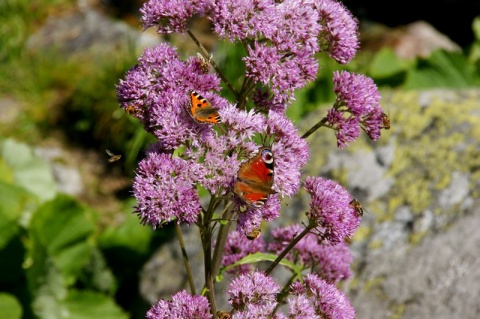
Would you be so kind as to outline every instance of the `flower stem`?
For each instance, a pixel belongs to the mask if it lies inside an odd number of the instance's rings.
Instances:
[[[319,128],[322,126],[325,126],[326,121],[327,123],[327,118],[325,117],[316,124],[305,133],[301,137],[305,139],[313,133]]]
[[[213,60],[214,59],[210,59],[210,55],[208,51],[206,49],[199,41],[195,36],[190,30],[187,30],[187,32],[194,42],[195,42],[202,52],[204,56],[209,62],[221,78],[222,80],[229,89],[235,96],[238,100],[238,93],[232,85],[221,71]]]
[[[277,296],[277,300],[278,304],[277,305],[276,310],[281,306],[284,299],[289,295],[290,287],[290,286],[297,277],[297,275],[298,274],[294,273],[285,284],[281,291]]]
[[[195,289],[195,287],[192,273],[187,253],[185,248],[185,244],[183,238],[182,232],[179,224],[177,222],[175,227],[177,235],[178,240],[182,254],[186,272],[191,292],[194,296],[196,294]]]
[[[280,254],[275,260],[267,269],[265,272],[265,275],[269,275],[273,270],[288,253],[304,236],[310,232],[310,230],[314,228],[314,224],[310,224],[306,226],[306,227],[298,236],[293,239],[290,243]]]
[[[211,309],[211,313],[214,314],[216,313],[216,305],[214,287],[214,277],[212,271],[212,251],[211,247],[212,239],[211,227],[206,227],[201,234],[202,236],[202,240],[204,252],[205,279],[206,296],[209,301]]]
[[[228,235],[230,226],[232,223],[231,219],[232,213],[232,207],[231,209],[232,202],[230,202],[225,209],[224,213],[222,217],[223,220],[227,220],[227,222],[221,225],[218,233],[217,238],[215,249],[213,254],[212,265],[213,270],[212,271],[213,276],[216,277],[219,269]]]

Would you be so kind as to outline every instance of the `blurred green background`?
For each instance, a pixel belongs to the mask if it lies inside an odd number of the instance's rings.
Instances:
[[[141,3],[133,1],[85,1],[87,8],[72,0],[2,0],[0,6],[0,161],[0,318],[143,318],[149,306],[140,296],[138,290],[138,272],[154,250],[172,235],[172,229],[166,228],[155,232],[149,227],[141,226],[138,217],[130,213],[135,202],[131,195],[131,182],[136,164],[142,157],[142,150],[154,140],[141,127],[137,120],[125,114],[116,101],[115,86],[129,68],[134,65],[141,48],[127,39],[116,39],[124,44],[112,50],[84,50],[81,44],[74,50],[65,47],[56,32],[67,31],[69,41],[82,36],[71,25],[53,24],[51,43],[40,43],[32,40],[52,19],[71,15],[77,12],[96,11],[114,21],[124,21],[124,25],[139,33],[138,8]],[[295,103],[287,112],[294,121],[300,121],[311,111],[333,99],[331,76],[333,70],[343,69],[366,74],[374,79],[381,90],[411,90],[433,88],[464,88],[480,86],[480,18],[468,18],[468,32],[464,31],[457,42],[462,48],[457,51],[435,50],[425,57],[401,58],[389,45],[373,46],[381,39],[369,20],[380,21],[381,16],[376,16],[368,1],[356,1],[353,8],[365,28],[364,48],[348,66],[339,66],[324,55],[319,55],[321,67],[318,79],[297,93]],[[243,51],[234,46],[212,40],[205,31],[200,31],[207,46],[212,49],[220,67],[231,80],[243,72],[238,60]],[[52,167],[78,166],[84,187],[81,192],[68,194],[56,183],[57,173]],[[186,56],[195,52],[193,43],[185,44],[187,37],[168,37]],[[123,158],[116,163],[107,163],[106,148]],[[438,29],[447,34],[452,22],[446,21]],[[60,150],[62,155],[45,157],[45,151]],[[411,22],[406,17],[395,24]],[[201,21],[195,25],[200,29],[206,25]],[[472,14],[465,6],[459,9]]]

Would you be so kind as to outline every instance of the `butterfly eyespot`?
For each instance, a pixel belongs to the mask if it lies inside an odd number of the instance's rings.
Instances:
[[[269,164],[273,163],[273,153],[268,149],[264,149],[262,152],[262,157],[263,161],[267,164]]]
[[[260,208],[264,206],[265,202],[261,200],[257,200],[259,201],[252,202],[252,206],[254,206],[256,208]]]

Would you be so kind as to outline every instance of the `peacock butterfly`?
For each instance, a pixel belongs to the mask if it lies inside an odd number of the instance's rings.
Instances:
[[[269,194],[275,193],[272,189],[274,173],[274,159],[272,151],[268,148],[264,147],[259,150],[258,154],[247,161],[241,164],[234,187],[234,193],[243,200],[246,204],[256,208],[262,207],[265,203]]]

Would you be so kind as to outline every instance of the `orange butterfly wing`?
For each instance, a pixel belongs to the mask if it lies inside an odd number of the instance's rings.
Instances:
[[[260,149],[258,154],[248,161],[242,164],[237,175],[237,180],[234,186],[234,193],[248,204],[257,207],[263,206],[269,194],[274,192],[271,188],[273,184],[274,165],[272,152],[266,148]]]
[[[217,109],[213,108],[211,104],[203,97],[195,91],[190,91],[190,106],[188,110],[193,119],[197,122],[203,124],[217,124],[221,122]]]

